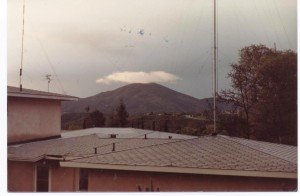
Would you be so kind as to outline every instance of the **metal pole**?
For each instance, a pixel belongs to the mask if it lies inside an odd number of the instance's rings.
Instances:
[[[214,37],[213,40],[213,118],[214,124],[213,133],[216,134],[216,84],[217,86],[216,82],[217,78],[216,77],[216,72],[217,54],[217,45],[216,40],[217,42],[216,31],[216,0],[214,0],[214,6],[213,10],[214,12],[213,17],[214,15],[213,28]]]
[[[23,19],[22,34],[22,41],[21,56],[21,61],[20,74],[20,78],[19,82],[20,86],[20,91],[22,91],[22,73],[23,61],[23,57],[24,41],[24,30],[25,18],[24,20],[25,16],[25,0],[23,0]]]
[[[46,74],[46,78],[48,82],[48,91],[49,93],[49,88],[51,80],[51,75],[50,74]]]

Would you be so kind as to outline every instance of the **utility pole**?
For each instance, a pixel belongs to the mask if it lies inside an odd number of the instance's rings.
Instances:
[[[49,91],[49,87],[51,80],[51,76],[53,75],[47,74],[46,75],[46,79],[48,82],[48,93]]]

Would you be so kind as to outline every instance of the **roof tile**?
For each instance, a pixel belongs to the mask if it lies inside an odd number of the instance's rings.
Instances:
[[[70,161],[82,163],[107,164],[120,165],[137,165],[166,167],[166,166],[190,168],[214,169],[233,170],[256,171],[268,171],[297,172],[297,165],[294,161],[294,155],[298,148],[295,147],[267,144],[266,145],[276,149],[272,149],[260,148],[265,145],[255,141],[254,142],[241,140],[233,138],[220,136],[205,136],[193,139],[180,140],[158,139],[101,139],[95,135],[84,136],[72,138],[64,138],[32,143],[16,146],[8,147],[9,159],[20,160],[33,160],[44,155],[50,154],[54,155],[77,156],[80,157]],[[289,159],[282,151],[286,152],[289,151],[292,155],[293,159]],[[114,142],[116,151],[112,151],[112,145]],[[97,155],[93,152],[97,146]],[[259,147],[254,147],[257,143]]]

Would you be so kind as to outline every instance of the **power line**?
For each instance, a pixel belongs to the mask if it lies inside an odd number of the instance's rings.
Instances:
[[[44,54],[45,54],[46,59],[48,62],[52,71],[57,78],[57,80],[61,89],[64,94],[66,94],[66,93],[63,87],[57,74],[55,70],[53,65],[52,64],[48,55],[41,41],[38,37],[37,35],[37,40],[38,40],[40,44]],[[49,92],[49,89],[48,90]]]
[[[292,48],[291,45],[291,43],[288,36],[287,35],[286,29],[282,21],[282,18],[278,8],[277,4],[275,0],[273,0],[273,2],[275,6],[276,10],[280,20],[280,22],[284,30],[285,35],[287,38],[288,43],[290,48]]]

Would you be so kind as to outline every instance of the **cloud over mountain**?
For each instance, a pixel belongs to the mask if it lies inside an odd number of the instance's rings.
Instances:
[[[97,83],[108,84],[117,82],[124,83],[159,83],[172,82],[176,81],[180,79],[179,77],[173,74],[162,71],[145,72],[139,71],[141,72],[130,72],[124,71],[126,72],[116,72],[99,79],[96,80]]]

